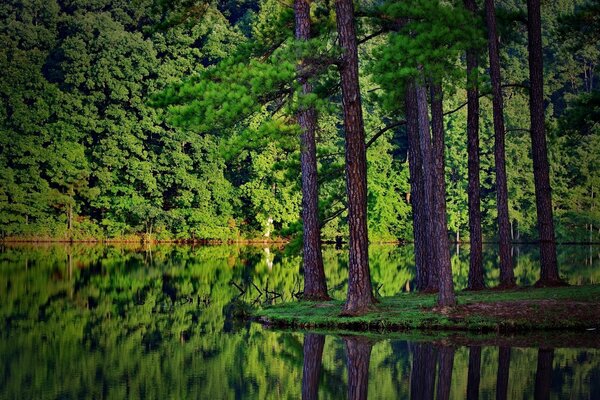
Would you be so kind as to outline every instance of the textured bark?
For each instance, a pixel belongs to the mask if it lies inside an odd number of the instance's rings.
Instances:
[[[318,209],[318,185],[315,135],[317,124],[317,112],[313,106],[299,108],[297,117],[301,130],[301,155],[303,242],[304,286],[303,299],[308,300],[329,300],[323,262],[320,239],[320,227]],[[295,0],[294,4],[296,28],[296,39],[301,40],[307,40],[311,38],[310,4],[309,0]],[[305,79],[302,83],[302,93],[306,95],[312,93],[312,85]],[[303,67],[302,63],[299,68]]]
[[[562,284],[558,271],[550,182],[544,121],[543,86],[543,69],[542,46],[540,4],[540,0],[528,0],[527,4],[528,12],[528,38],[530,85],[530,104],[532,153],[537,214],[540,243],[540,252],[541,272],[537,286],[544,286]]]
[[[325,336],[316,334],[305,334],[304,341],[304,350],[303,348],[304,358],[302,384],[302,400],[314,400],[318,399],[318,390],[324,344],[325,340]]]
[[[480,290],[485,289],[482,256],[482,238],[480,196],[480,179],[479,120],[478,53],[477,49],[468,49],[466,53],[467,69],[467,100],[468,104],[467,115],[467,140],[468,162],[468,206],[470,241],[470,259],[467,290]],[[465,8],[475,15],[477,14],[477,5],[475,0],[464,0]]]
[[[372,344],[369,339],[359,337],[355,338],[344,338],[347,357],[348,379],[348,400],[366,400],[368,397],[368,383],[369,367]]]
[[[494,130],[495,134],[494,156],[495,160],[498,228],[500,267],[500,287],[507,288],[515,286],[515,281],[512,261],[510,253],[510,224],[508,208],[508,199],[507,180],[505,160],[505,134],[504,115],[499,54],[499,44],[497,30],[494,0],[485,0],[485,12],[488,31],[488,39],[491,81],[492,85]]]
[[[434,258],[434,265],[437,272],[437,281],[439,289],[438,306],[452,306],[456,304],[452,274],[447,225],[446,195],[444,151],[445,151],[442,90],[440,85],[434,84],[431,87],[433,145],[432,150],[433,200],[433,241],[432,246]]]
[[[537,367],[535,381],[534,398],[537,400],[546,400],[550,398],[550,391],[552,372],[552,368],[554,353],[554,349],[539,349],[538,354]]]
[[[415,88],[416,92],[419,126],[419,142],[421,155],[423,174],[423,188],[424,222],[426,229],[425,242],[425,251],[427,267],[427,285],[424,291],[429,292],[434,292],[438,290],[438,266],[436,263],[435,246],[434,205],[434,169],[432,155],[432,149],[429,118],[429,112],[426,86],[416,84]]]
[[[511,351],[510,347],[500,347],[499,349],[498,366],[497,375],[497,379],[496,400],[506,400],[508,397],[508,390],[509,374]]]
[[[437,390],[437,400],[448,400],[450,397],[450,392],[452,377],[454,358],[455,348],[448,346],[444,346],[439,349],[439,367],[438,365],[439,372]]]
[[[481,346],[474,346],[469,348],[469,360],[468,369],[467,392],[467,396],[466,396],[468,400],[475,400],[479,398],[480,375],[481,365]]]
[[[367,202],[366,153],[364,125],[361,104],[358,70],[358,57],[353,4],[352,0],[336,0],[336,18],[340,45],[344,53],[342,61],[339,66],[341,81],[345,136],[346,181],[348,200],[349,252],[349,274],[347,299],[342,311],[342,315],[355,315],[365,313],[375,302],[372,290],[368,259]]]
[[[412,353],[412,364],[411,375],[410,398],[414,400],[433,400],[434,394],[436,371],[437,354],[434,348],[431,344],[415,344]]]
[[[416,274],[416,290],[421,291],[427,288],[429,277],[429,266],[427,253],[429,250],[427,243],[426,215],[424,205],[423,170],[419,139],[419,132],[418,109],[416,92],[414,82],[412,82],[407,85],[405,96],[405,113],[407,121],[407,125],[409,169],[411,186],[411,204],[413,215],[413,228]]]

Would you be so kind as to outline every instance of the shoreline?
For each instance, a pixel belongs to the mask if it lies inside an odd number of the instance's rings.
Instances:
[[[598,338],[600,342],[600,284],[554,288],[523,288],[506,291],[501,291],[490,289],[479,292],[457,292],[457,306],[445,309],[435,308],[435,294],[426,294],[404,293],[396,296],[381,298],[375,309],[361,316],[343,317],[339,315],[343,302],[338,300],[323,302],[289,302],[271,306],[252,312],[252,318],[266,326],[279,328],[344,330],[352,332],[404,332],[414,330],[446,332],[507,333],[569,331],[582,331],[599,332]]]

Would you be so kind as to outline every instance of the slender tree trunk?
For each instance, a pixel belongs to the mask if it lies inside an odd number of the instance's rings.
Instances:
[[[416,84],[415,88],[416,92],[419,126],[419,140],[422,164],[423,175],[424,211],[424,221],[426,228],[426,234],[425,238],[426,242],[427,280],[427,285],[424,292],[436,292],[439,286],[438,281],[438,270],[439,266],[436,263],[436,256],[435,252],[437,249],[435,245],[436,238],[434,222],[434,171],[429,116],[429,112],[426,87],[423,85]]]
[[[508,393],[509,371],[510,365],[511,347],[500,347],[499,349],[498,366],[497,375],[497,379],[496,400],[506,400],[508,397]]]
[[[467,396],[466,396],[468,400],[475,400],[479,398],[480,375],[481,365],[481,346],[473,346],[469,348],[469,358],[468,371],[467,392]]]
[[[433,147],[432,145],[433,199],[433,234],[434,264],[437,270],[439,290],[438,299],[438,305],[443,306],[451,306],[456,304],[452,274],[447,225],[445,173],[444,153],[445,149],[444,134],[443,107],[442,91],[441,86],[434,83],[431,87]]]
[[[409,151],[409,168],[411,187],[411,204],[413,215],[413,230],[416,272],[416,290],[421,291],[426,289],[429,278],[429,266],[427,253],[429,249],[427,238],[426,215],[424,201],[423,170],[419,138],[419,132],[418,109],[416,92],[414,82],[411,82],[407,85],[405,97],[405,111],[407,122],[407,131]]]
[[[301,128],[301,153],[303,244],[304,280],[304,287],[303,300],[329,300],[322,256],[320,238],[320,226],[318,212],[318,187],[315,133],[317,125],[317,113],[314,106],[302,107],[298,110],[298,122]],[[301,40],[307,40],[311,38],[310,0],[295,0],[294,4],[296,28],[296,39]],[[302,93],[306,95],[312,93],[312,85],[307,79],[302,82]],[[299,69],[304,66],[301,62]]]
[[[546,400],[550,398],[550,391],[554,350],[552,349],[539,349],[535,381],[534,398],[537,400]]]
[[[467,118],[467,140],[468,162],[468,201],[470,244],[470,259],[467,290],[480,290],[485,289],[482,259],[482,235],[480,201],[480,178],[479,125],[479,96],[478,83],[479,79],[478,68],[478,50],[469,48],[466,53],[467,69],[467,99],[468,103]],[[465,7],[473,14],[477,15],[477,5],[475,0],[464,0]]]
[[[372,343],[369,339],[360,337],[354,338],[344,338],[347,356],[348,378],[348,400],[366,400],[368,397],[368,385],[369,367]]]
[[[316,334],[310,334],[306,333],[304,339],[304,358],[302,384],[302,400],[317,400],[322,359],[323,347],[324,349],[325,336]]]
[[[364,313],[376,302],[372,292],[372,288],[368,258],[367,201],[366,154],[365,137],[358,72],[358,56],[354,17],[354,9],[352,0],[336,0],[336,18],[340,44],[344,53],[340,68],[345,136],[346,180],[348,200],[349,248],[349,274],[347,299],[342,311],[343,315],[355,315]]]
[[[497,32],[494,0],[485,0],[485,12],[488,31],[488,37],[490,68],[490,74],[492,86],[493,104],[493,114],[495,138],[494,156],[495,160],[498,228],[500,266],[500,288],[508,288],[516,286],[512,262],[510,255],[510,229],[508,205],[508,195],[505,159],[505,133],[503,100],[501,86],[501,78],[499,54],[499,44]]]
[[[450,391],[452,379],[453,366],[455,349],[450,346],[442,346],[439,351],[439,368],[437,392],[437,400],[448,400],[450,397]]]
[[[540,4],[540,0],[527,0],[528,14],[528,38],[530,85],[530,105],[531,125],[532,153],[539,237],[540,237],[540,256],[541,268],[540,279],[536,285],[541,286],[565,284],[559,277],[557,261],[552,205],[549,164],[548,160],[544,121],[543,86],[543,69],[542,46]]]

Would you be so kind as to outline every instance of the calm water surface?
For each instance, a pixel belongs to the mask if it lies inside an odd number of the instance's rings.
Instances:
[[[519,340],[475,340],[470,346],[450,345],[451,341],[419,339],[400,335],[362,337],[268,330],[257,324],[236,322],[232,316],[242,302],[258,304],[291,300],[301,287],[300,256],[288,249],[224,246],[208,247],[166,246],[0,245],[0,399],[108,398],[198,398],[205,399],[256,398],[260,399],[283,398],[403,398],[422,399],[443,398],[520,399],[537,398],[600,399],[600,334],[574,335],[562,342],[549,332],[548,344],[539,349]],[[373,279],[383,296],[411,290],[415,275],[411,247],[373,246],[370,250]],[[561,272],[571,284],[600,283],[600,247],[569,246],[559,248]],[[328,248],[323,252],[332,296],[343,299],[347,285],[346,251]],[[538,250],[534,247],[520,247],[513,249],[518,282],[523,285],[534,283],[538,276]],[[468,248],[454,249],[453,264],[456,286],[460,289],[467,284]],[[486,279],[491,286],[498,280],[496,249],[488,246],[485,257]]]

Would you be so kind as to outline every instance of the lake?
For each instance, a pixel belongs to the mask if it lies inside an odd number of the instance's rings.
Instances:
[[[561,334],[549,332],[536,338],[477,336],[455,338],[416,332],[357,336],[327,333],[278,331],[232,318],[244,304],[260,305],[293,300],[301,287],[301,257],[294,249],[256,246],[220,246],[134,245],[4,244],[0,246],[0,399],[150,398],[257,399],[371,398],[375,399],[490,398],[539,398],[600,399],[600,332]],[[412,290],[415,277],[411,246],[372,245],[370,251],[372,278],[381,296]],[[560,273],[572,284],[600,284],[600,246],[559,246]],[[343,299],[347,285],[347,251],[325,246],[324,259],[331,296]],[[535,283],[539,273],[539,250],[534,246],[513,247],[516,279],[521,286]],[[468,247],[453,248],[453,273],[457,290],[466,287],[468,267]],[[497,258],[494,246],[486,246],[484,260],[487,284],[491,286],[498,282]]]

